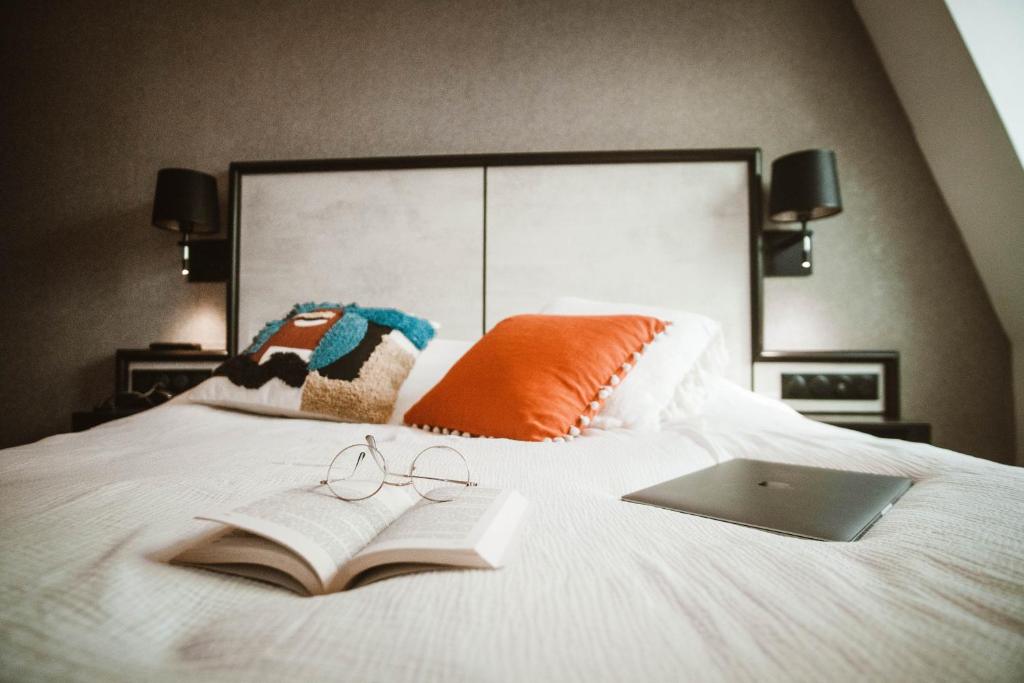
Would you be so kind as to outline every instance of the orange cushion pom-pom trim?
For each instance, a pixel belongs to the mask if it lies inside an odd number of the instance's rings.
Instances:
[[[655,318],[635,315],[595,316],[521,315],[504,319],[482,338],[448,372],[445,377],[404,414],[404,423],[438,432],[506,438],[526,441],[567,440],[579,435],[643,352],[644,347],[664,331],[665,323]]]

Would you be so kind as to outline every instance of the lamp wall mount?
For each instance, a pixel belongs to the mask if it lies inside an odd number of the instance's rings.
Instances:
[[[184,233],[179,244],[182,248],[183,256],[187,253],[188,263],[187,268],[183,267],[183,274],[190,283],[209,282],[227,282],[229,273],[229,245],[227,239],[189,239],[189,233]]]
[[[765,265],[765,276],[808,276],[813,274],[813,231],[805,229],[801,231],[787,230],[766,230],[762,232],[763,253]]]

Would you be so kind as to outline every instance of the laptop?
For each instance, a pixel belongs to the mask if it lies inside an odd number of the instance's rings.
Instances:
[[[855,541],[892,508],[894,504],[914,483],[908,478],[742,459],[735,459],[625,495],[622,500],[644,504],[789,535],[827,541]]]

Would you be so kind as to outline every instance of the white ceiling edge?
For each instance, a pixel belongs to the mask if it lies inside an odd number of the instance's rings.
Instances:
[[[1006,126],[979,70],[987,63],[999,65],[990,69],[989,81],[1001,89],[1007,75],[992,45],[983,49],[979,66],[944,0],[853,0],[911,124],[920,147],[959,229],[1000,321],[1014,347],[1015,366],[1024,361],[1024,225],[1024,167]],[[1014,379],[1017,422],[1017,461],[1024,464],[1024,373],[1017,366]],[[969,34],[985,30],[985,24],[1000,19],[1000,12],[960,11]],[[1017,98],[1003,97],[1003,112],[1010,111],[1018,127]],[[1003,25],[991,31],[1005,38],[1013,29]],[[1001,10],[1001,0],[992,0],[991,7]],[[1024,25],[1016,29],[1024,40]],[[1024,137],[1024,121],[1019,129]]]
[[[1024,2],[1017,0],[945,0],[948,9],[964,41],[1020,159],[1024,161],[1024,88],[1020,85],[1024,70]]]

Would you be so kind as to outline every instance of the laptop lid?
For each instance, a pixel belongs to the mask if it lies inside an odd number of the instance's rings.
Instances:
[[[855,541],[911,487],[912,481],[907,478],[744,459],[735,459],[625,495],[622,500],[649,505],[786,534],[821,540]]]

